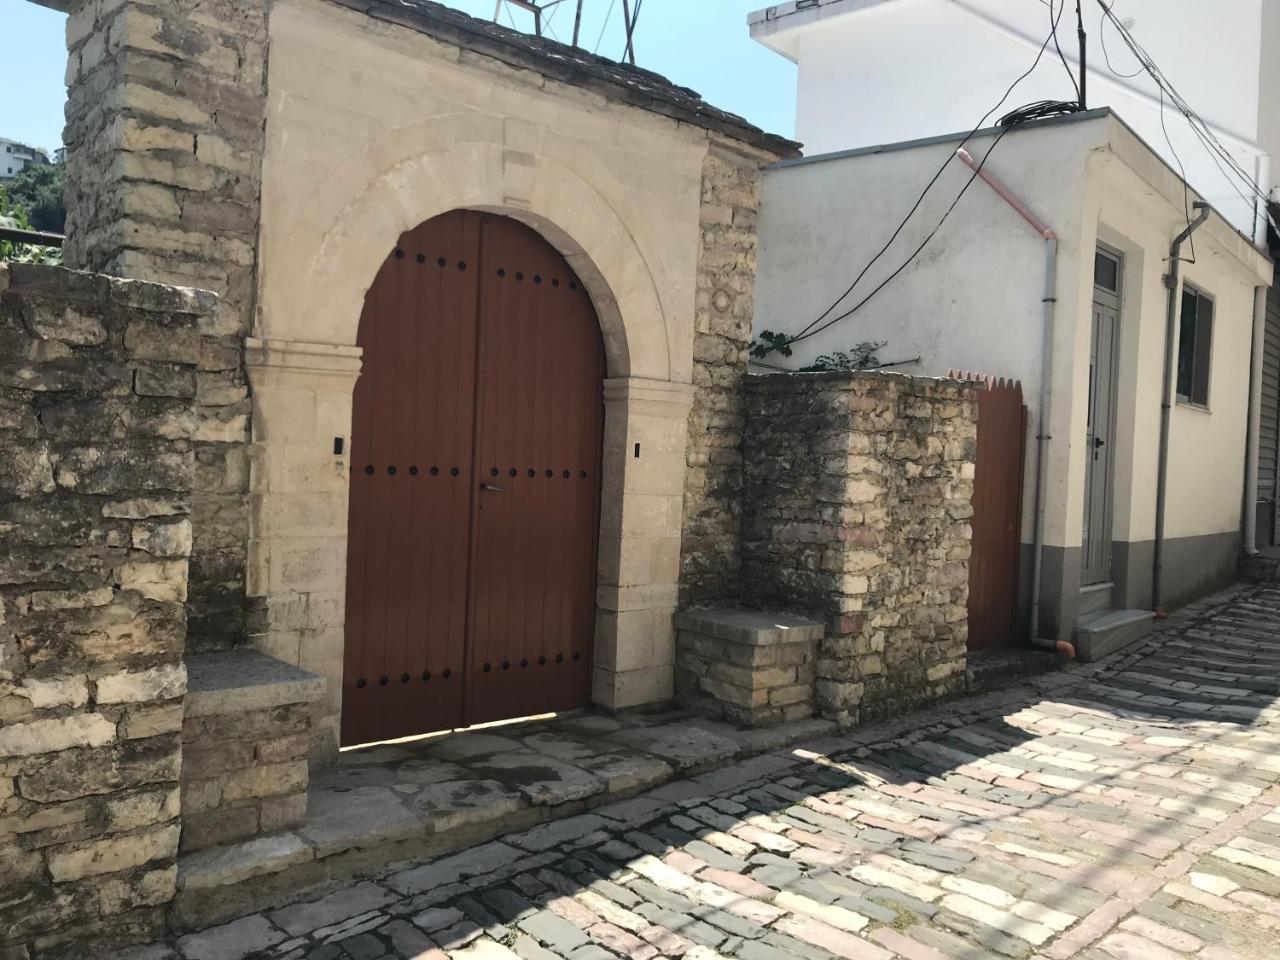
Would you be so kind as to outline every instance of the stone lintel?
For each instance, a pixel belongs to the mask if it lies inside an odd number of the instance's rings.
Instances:
[[[731,642],[756,646],[811,642],[819,640],[825,635],[825,625],[789,614],[780,614],[737,608],[692,608],[677,613],[675,622],[677,629]]]
[[[247,712],[291,704],[310,703],[320,699],[324,692],[326,682],[324,678],[251,649],[229,651],[187,657],[188,685],[185,715],[190,717]]]

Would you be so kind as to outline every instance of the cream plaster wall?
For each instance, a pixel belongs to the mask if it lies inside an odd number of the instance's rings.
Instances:
[[[1181,189],[1171,170],[1120,134],[1091,156],[1088,223],[1097,223],[1095,239],[1118,249],[1125,257],[1121,312],[1122,348],[1117,441],[1124,454],[1117,465],[1114,534],[1116,540],[1139,542],[1154,538],[1154,506],[1168,295],[1164,282],[1171,239],[1187,225],[1181,201]],[[1166,537],[1174,538],[1236,532],[1240,529],[1248,406],[1248,387],[1255,287],[1271,282],[1270,263],[1215,213],[1195,234],[1195,263],[1182,263],[1182,281],[1192,283],[1215,299],[1209,409],[1176,403],[1171,418]],[[1083,410],[1073,425],[1073,436],[1084,436]],[[1078,387],[1087,385],[1087,362]],[[1083,458],[1078,477],[1083,497]],[[1191,246],[1186,244],[1182,256],[1190,258]]]
[[[264,345],[249,355],[255,400],[251,595],[260,597],[265,613],[255,642],[269,653],[326,675],[332,683],[321,726],[336,736],[341,670],[347,498],[346,459],[333,456],[333,438],[350,434],[352,384],[358,372],[357,327],[365,292],[400,233],[440,213],[462,207],[505,213],[528,222],[565,254],[597,302],[608,358],[595,701],[609,707],[626,707],[670,698],[686,424],[691,397],[693,324],[702,172],[708,133],[502,64],[319,0],[281,0],[273,9],[256,336]],[[638,462],[621,454],[638,440],[653,457]]]
[[[988,187],[975,181],[916,261],[853,316],[796,345],[792,358],[769,357],[769,362],[795,368],[862,340],[885,341],[879,355],[884,361],[920,360],[897,368],[900,372],[939,377],[954,368],[1020,380],[1033,424],[1039,412],[1046,242]],[[935,172],[959,145],[953,140],[777,165],[766,171],[763,190],[755,329],[794,333],[819,316],[886,241]],[[1080,273],[1086,153],[1103,144],[1108,129],[1100,119],[1016,131],[999,140],[984,168],[1002,181],[1059,235],[1058,319],[1054,344],[1054,384],[1070,383],[1079,352],[1075,317],[1085,309],[1080,297],[1092,295],[1075,282]],[[897,241],[842,305],[846,310],[878,285],[920,245],[973,174],[955,159]],[[1079,533],[1067,519],[1069,460],[1065,446],[1051,447],[1046,542],[1054,546],[1079,545]],[[1052,432],[1056,437],[1068,434],[1074,407],[1072,390],[1058,389],[1054,395]],[[1030,541],[1034,501],[1033,472],[1028,470],[1024,501],[1024,538]],[[995,135],[984,134],[971,140],[968,150],[981,160],[993,146]]]
[[[1045,543],[1071,557],[1059,580],[1044,589],[1067,597],[1080,586],[1074,551],[1082,544],[1094,250],[1100,240],[1125,255],[1113,536],[1118,542],[1152,540],[1167,294],[1163,283],[1169,244],[1186,225],[1181,180],[1115,116],[1102,115],[1015,132],[1005,137],[985,167],[1060,235]],[[770,362],[799,367],[819,354],[867,339],[886,340],[882,360],[921,359],[903,371],[938,376],[954,367],[1021,379],[1034,426],[1039,406],[1044,243],[1000,198],[976,182],[919,259],[852,318],[797,346],[792,359],[770,358]],[[956,141],[868,150],[776,166],[766,171],[761,218],[761,250],[755,328],[794,333],[818,316],[887,239]],[[1254,287],[1270,282],[1270,262],[1216,212],[1196,235],[1197,264],[1185,265],[1184,276],[1217,300],[1209,412],[1180,405],[1173,410],[1166,533],[1170,539],[1240,530]],[[869,291],[918,246],[967,179],[966,169],[954,162],[935,193],[858,290]],[[1029,430],[1023,541],[1032,540],[1035,427]],[[983,135],[968,146],[976,158],[985,155],[992,137]]]

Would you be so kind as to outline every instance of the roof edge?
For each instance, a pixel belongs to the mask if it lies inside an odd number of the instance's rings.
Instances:
[[[882,153],[890,153],[971,139],[979,139],[997,135],[1007,128],[992,126],[973,131],[961,131],[905,141],[895,142],[820,154],[783,159],[770,165],[768,169],[779,169]],[[1029,130],[1060,125],[1079,123],[1114,116],[1114,111],[1109,107],[1101,107],[1084,111],[1027,122],[1019,125],[1018,130]]]
[[[537,37],[481,20],[429,0],[408,3],[397,0],[327,0],[334,4],[364,14],[373,19],[407,28],[441,41],[573,86],[592,90],[609,98],[667,118],[695,126],[783,158],[798,156],[801,144],[757,127],[742,118],[707,104],[695,91],[685,88],[652,71],[619,63],[544,37]],[[634,84],[611,75],[634,75]]]

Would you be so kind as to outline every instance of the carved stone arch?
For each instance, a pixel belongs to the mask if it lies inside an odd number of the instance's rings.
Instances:
[[[390,133],[387,138],[348,158],[297,211],[264,212],[264,222],[289,224],[275,244],[268,225],[263,238],[271,255],[256,330],[263,339],[301,339],[345,345],[354,344],[362,299],[391,242],[404,231],[451,209],[468,208],[509,215],[532,226],[563,254],[582,279],[595,303],[605,340],[610,376],[687,382],[688,374],[671,363],[676,334],[671,318],[675,306],[665,302],[644,253],[624,219],[581,174],[546,156],[512,152],[499,140],[473,139],[488,132],[474,117],[445,117]],[[457,128],[472,140],[451,140],[449,126]]]

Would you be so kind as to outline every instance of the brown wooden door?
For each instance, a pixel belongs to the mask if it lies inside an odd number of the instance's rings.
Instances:
[[[973,651],[1005,648],[1017,645],[1019,632],[1017,617],[1023,480],[1027,421],[1021,386],[1018,382],[953,371],[952,378],[979,381],[982,386],[978,396],[977,458],[974,485],[968,611],[968,650]]]
[[[561,255],[533,230],[506,217],[455,210],[403,235],[368,292],[358,334],[365,361],[354,395],[342,743],[348,745],[584,706],[589,692],[601,454],[603,345],[592,302]]]

